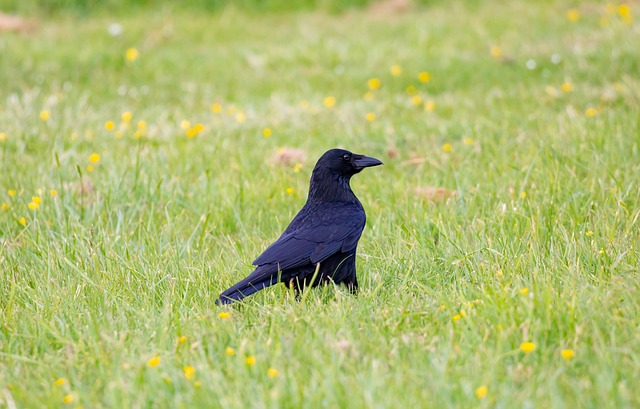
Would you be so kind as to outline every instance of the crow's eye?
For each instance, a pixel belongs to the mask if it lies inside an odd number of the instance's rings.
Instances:
[[[343,159],[346,161],[349,161],[351,157],[351,155],[347,153],[343,155]]]

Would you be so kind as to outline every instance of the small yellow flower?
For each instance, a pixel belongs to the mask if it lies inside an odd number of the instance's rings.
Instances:
[[[94,153],[89,156],[89,161],[92,163],[97,164],[100,160],[101,158],[99,154],[95,153]]]
[[[529,289],[526,287],[522,288],[519,291],[521,295],[525,295],[525,296],[529,294]]]
[[[126,123],[130,122],[132,119],[132,114],[133,113],[126,111],[121,114],[121,120]]]
[[[189,128],[186,132],[186,136],[189,138],[193,138],[197,136],[197,133],[195,129],[193,128]]]
[[[137,127],[138,129],[144,131],[146,130],[148,126],[146,122],[147,121],[141,120],[139,122],[138,120]]]
[[[302,168],[303,167],[301,163],[296,163],[294,166],[294,170],[293,168],[294,173],[299,173]]]
[[[30,202],[28,205],[28,208],[33,211],[34,210],[36,210],[39,206],[38,204],[34,202]]]
[[[21,217],[19,220],[19,223],[24,226],[26,226],[27,223],[25,217]]]
[[[188,120],[182,120],[180,124],[180,127],[185,130],[189,129],[191,125],[191,122]]]
[[[440,311],[444,311],[446,310],[446,306],[443,304],[437,309]]]
[[[178,343],[181,344],[185,343],[187,341],[187,337],[183,335],[178,338]]]
[[[411,103],[416,106],[421,105],[422,103],[422,98],[418,95],[413,95],[411,99]]]
[[[570,82],[566,81],[560,87],[562,92],[567,93],[571,92],[573,89],[573,84]]]
[[[113,131],[115,128],[115,123],[112,121],[106,121],[105,124],[105,129],[108,131]]]
[[[66,383],[66,379],[61,377],[62,378],[58,378],[54,383],[54,385],[59,386],[61,386],[65,384]]]
[[[597,110],[595,108],[591,107],[585,111],[585,115],[588,117],[593,117],[597,115]]]
[[[332,96],[327,96],[329,97],[324,98],[323,103],[325,107],[330,108],[334,107],[336,103],[336,98]]]
[[[527,197],[527,193],[528,192],[525,191],[521,192],[520,197],[521,199],[525,199]]]
[[[246,363],[248,366],[252,366],[255,365],[256,361],[255,357],[251,355],[246,358]]]
[[[12,197],[16,195],[17,193],[17,191],[13,189],[9,189],[8,191],[7,189],[7,194]]]
[[[600,255],[604,255],[605,254],[605,250],[604,249],[600,249],[599,252]]]
[[[2,132],[0,132],[0,142],[5,142],[7,140],[7,136],[6,133]]]
[[[490,55],[495,58],[499,58],[503,56],[503,52],[501,48],[502,47],[496,46],[495,45],[490,47]]]
[[[196,123],[193,127],[194,131],[198,134],[203,132],[204,130],[204,125],[200,123]]]
[[[587,236],[593,236],[594,232],[593,234],[593,231],[588,231],[584,234]]]
[[[402,67],[399,65],[395,64],[390,67],[390,71],[391,75],[396,77],[401,75],[402,73]]]
[[[234,356],[235,354],[235,349],[231,347],[227,347],[225,350],[226,355],[230,356]]]
[[[150,367],[156,367],[159,365],[160,365],[161,360],[159,356],[157,355],[147,361],[147,365]]]
[[[34,196],[33,198],[32,196],[32,202],[36,203],[38,205],[42,202],[42,198],[38,196]]]
[[[573,8],[571,9],[569,9],[566,14],[567,19],[571,22],[577,22],[580,18],[580,13],[577,9]]]
[[[475,389],[475,394],[478,399],[482,399],[486,396],[488,392],[488,387],[485,385],[483,385]]]
[[[376,117],[376,115],[372,112],[368,112],[366,115],[366,119],[368,122],[372,122],[375,121]]]
[[[536,349],[536,347],[535,343],[531,342],[523,342],[522,344],[521,342],[520,348],[524,353],[528,354],[532,352]]]
[[[442,146],[443,151],[448,153],[451,152],[452,152],[452,144],[448,143],[447,143]]]
[[[617,11],[618,15],[624,19],[625,18],[630,18],[631,16],[631,9],[629,5],[624,3],[623,3],[618,6]]]
[[[184,375],[186,379],[191,379],[194,377],[195,373],[195,369],[193,366],[187,365],[189,366],[184,366],[183,369]]]
[[[405,90],[408,95],[415,95],[417,92],[417,90],[415,86],[413,85],[408,85]]]
[[[218,114],[222,112],[222,105],[219,103],[213,103],[210,108],[213,113]]]
[[[272,131],[271,128],[264,128],[262,132],[264,138],[268,138],[272,135]]]
[[[452,318],[453,321],[457,321],[461,319],[462,318],[461,315],[457,314],[458,315],[454,315]]]
[[[466,145],[473,145],[474,142],[472,138],[464,138],[463,143]]]
[[[424,105],[424,110],[428,112],[430,112],[434,111],[436,107],[436,103],[433,101],[426,101]]]
[[[228,319],[230,317],[230,313],[228,312],[220,312],[218,315],[220,319]]]
[[[58,194],[57,190],[53,189],[50,189],[50,195],[54,197],[57,196],[58,196]]]
[[[431,76],[429,72],[423,71],[424,72],[420,72],[418,76],[418,80],[422,83],[426,83],[430,81],[431,80]]]
[[[575,351],[570,349],[564,349],[562,350],[561,351],[561,355],[565,360],[569,360],[573,358],[575,354]]]
[[[466,315],[465,311],[460,311],[459,313],[460,317],[464,318]]]
[[[73,403],[74,399],[72,395],[71,394],[67,394],[69,395],[64,396],[63,401],[66,405],[67,404]]]
[[[8,210],[9,208],[10,210],[11,205],[5,202],[3,202],[1,206],[1,209],[4,211]]]
[[[135,48],[132,47],[127,49],[125,54],[126,60],[133,62],[134,61],[138,59],[139,55],[139,51]]]
[[[287,187],[289,188],[286,188],[286,193],[289,195],[293,195],[294,191],[295,190],[291,187]]]
[[[50,117],[50,112],[46,110],[44,110],[40,112],[39,116],[42,121],[48,121]]]
[[[139,129],[134,132],[134,138],[139,139],[143,137],[144,136],[144,132],[141,130]]]
[[[267,375],[272,378],[275,378],[279,376],[279,372],[277,369],[273,368],[269,368],[267,372]]]
[[[378,78],[372,78],[367,81],[367,85],[370,90],[376,90],[380,88],[381,84],[381,80]]]

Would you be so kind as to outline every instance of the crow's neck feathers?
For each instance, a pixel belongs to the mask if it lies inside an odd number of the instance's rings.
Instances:
[[[349,184],[351,175],[347,176],[336,174],[326,169],[314,169],[311,177],[309,193],[307,203],[320,202],[340,202],[359,203],[359,201],[351,189]]]

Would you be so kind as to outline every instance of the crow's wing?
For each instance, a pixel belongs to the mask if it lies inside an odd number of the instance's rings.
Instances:
[[[339,251],[346,252],[354,250],[364,228],[366,216],[361,208],[354,206],[349,206],[344,208],[329,212],[323,212],[324,217],[305,217],[303,222],[298,224],[295,229],[289,229],[275,242],[264,251],[253,263],[262,274],[272,274],[281,271],[321,262]]]

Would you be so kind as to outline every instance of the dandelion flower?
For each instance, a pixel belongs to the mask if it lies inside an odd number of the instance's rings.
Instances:
[[[520,195],[521,200],[522,199],[525,199],[527,197],[527,193],[526,191],[522,191]]]
[[[593,231],[588,231],[584,234],[587,236],[593,236],[594,232],[593,234]]]
[[[5,142],[7,140],[7,136],[6,133],[2,132],[0,132],[0,142]]]
[[[194,377],[195,373],[195,369],[193,366],[187,365],[188,366],[184,366],[183,369],[184,375],[186,379],[191,379]]]
[[[246,358],[246,363],[248,366],[252,366],[255,365],[256,361],[255,357],[251,355]]]
[[[499,58],[503,56],[503,52],[501,48],[502,47],[496,46],[495,45],[490,47],[490,55],[495,58]]]
[[[71,394],[67,394],[69,395],[64,396],[63,401],[66,405],[67,404],[73,403],[74,399],[72,395]]]
[[[448,153],[452,151],[452,144],[448,143],[447,143],[442,146],[443,151]]]
[[[591,107],[585,111],[585,115],[588,117],[593,117],[597,115],[597,110],[595,108]]]
[[[30,202],[28,205],[28,208],[33,211],[34,210],[36,210],[39,206],[38,204],[34,202]]]
[[[222,112],[222,104],[218,103],[213,103],[210,108],[213,113],[218,114]]]
[[[48,110],[44,110],[40,112],[39,116],[42,121],[48,121],[50,117],[50,113]]]
[[[413,95],[411,99],[411,103],[416,106],[421,105],[422,103],[422,98],[418,95]]]
[[[144,136],[144,132],[141,130],[139,129],[134,132],[134,137],[137,139],[139,139],[143,137]]]
[[[457,321],[461,319],[462,318],[461,315],[457,314],[458,315],[454,315],[452,318],[453,321]]]
[[[624,3],[622,3],[617,7],[617,11],[618,15],[624,19],[626,18],[630,18],[631,16],[631,9],[629,5]]]
[[[156,367],[159,365],[160,365],[161,360],[159,356],[157,355],[147,361],[147,365],[150,367]]]
[[[226,355],[230,356],[234,356],[235,354],[235,349],[231,347],[227,347],[225,350]]]
[[[133,113],[126,111],[121,114],[121,120],[126,123],[130,122],[132,119],[132,114]]]
[[[15,196],[17,193],[17,191],[13,189],[9,189],[8,191],[7,189],[7,194],[11,197]]]
[[[33,202],[39,205],[42,201],[42,198],[38,196],[34,196],[33,198],[32,196],[32,202]]]
[[[228,312],[220,312],[218,315],[220,319],[228,319],[230,317],[230,313]]]
[[[520,348],[524,353],[528,354],[532,352],[536,349],[536,347],[535,343],[531,342],[523,342],[522,344],[521,342]]]
[[[277,369],[273,368],[269,368],[267,372],[267,375],[272,378],[275,378],[279,376],[279,372]]]
[[[475,394],[478,399],[482,399],[486,396],[488,392],[488,387],[485,385],[483,385],[475,389]]]
[[[145,131],[147,128],[148,127],[146,121],[142,120],[139,120],[137,124],[137,128],[140,130]]]
[[[446,310],[446,306],[443,304],[437,309],[440,311],[444,311]]]
[[[525,295],[525,296],[529,294],[529,289],[526,287],[522,288],[519,291],[521,295]]]
[[[289,195],[293,195],[294,191],[295,190],[291,187],[287,187],[289,188],[286,188],[286,193]]]
[[[264,128],[262,132],[262,134],[264,138],[268,138],[272,135],[272,131],[271,128]]]
[[[573,358],[575,354],[575,351],[570,349],[564,349],[562,350],[561,351],[561,355],[565,360],[569,360]]]
[[[115,128],[115,123],[112,121],[106,121],[105,124],[105,129],[108,131],[113,131]]]
[[[426,101],[424,105],[424,110],[428,112],[431,112],[435,110],[436,104],[434,101]]]
[[[376,90],[380,88],[381,84],[381,80],[378,78],[372,78],[367,81],[367,85],[370,90]]]
[[[138,59],[139,55],[139,51],[135,48],[132,47],[127,49],[125,55],[126,60],[132,62]]]
[[[473,141],[474,142],[472,138],[464,138],[463,143],[466,145],[473,145]]]
[[[332,96],[327,96],[329,97],[324,98],[323,103],[325,107],[330,108],[334,107],[336,103],[336,98]]]
[[[61,386],[65,384],[66,383],[66,379],[61,377],[62,378],[58,378],[54,383],[54,385],[59,386]]]
[[[573,85],[572,83],[567,81],[562,84],[561,87],[560,86],[562,92],[567,93],[571,92],[573,89]]]
[[[422,83],[426,83],[430,81],[431,80],[431,76],[429,72],[423,71],[424,72],[420,72],[418,76],[418,80]]]
[[[460,317],[464,318],[466,315],[465,311],[460,311],[459,313]]]
[[[26,226],[27,223],[25,217],[22,217],[18,220],[21,225]]]
[[[11,205],[5,202],[3,202],[1,206],[1,209],[4,211],[8,210],[9,208],[10,210]]]
[[[89,156],[89,161],[92,163],[97,164],[100,160],[101,158],[99,154],[98,153],[94,153]]]
[[[204,125],[200,123],[196,123],[193,127],[194,131],[199,134],[200,132],[201,134],[204,130]]]
[[[401,75],[402,73],[402,67],[399,65],[395,64],[390,67],[390,71],[391,75],[396,77]]]
[[[375,113],[369,112],[366,114],[366,119],[368,122],[372,122],[375,121],[376,117]]]
[[[577,22],[580,18],[580,13],[577,9],[573,8],[571,9],[569,9],[566,14],[567,20],[568,20],[573,23]]]
[[[178,343],[181,344],[185,343],[187,339],[187,337],[183,335],[178,338]]]

